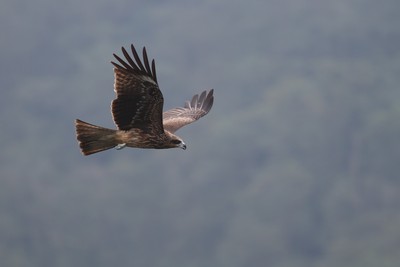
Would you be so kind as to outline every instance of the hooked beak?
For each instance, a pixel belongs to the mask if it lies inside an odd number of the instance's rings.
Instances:
[[[185,143],[183,142],[181,142],[179,146],[181,148],[184,150],[186,150],[186,148],[187,148]]]

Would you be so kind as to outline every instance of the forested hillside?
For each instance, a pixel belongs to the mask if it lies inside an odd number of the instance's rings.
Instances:
[[[0,154],[0,263],[2,267],[136,266],[307,267],[398,267],[400,261],[400,2],[396,0],[374,1],[343,0],[329,1],[304,0],[194,1],[77,1],[36,1],[4,0],[0,9],[1,52],[0,69],[0,114],[2,147]],[[180,105],[204,89],[215,88],[215,105],[206,117],[178,132],[188,146],[187,150],[143,150],[135,149],[111,150],[87,157],[82,156],[75,138],[74,122],[76,118],[107,127],[114,128],[109,108],[114,95],[113,88],[112,53],[122,54],[120,48],[132,43],[139,48],[146,46],[149,57],[156,60],[158,80],[164,96],[166,109]]]

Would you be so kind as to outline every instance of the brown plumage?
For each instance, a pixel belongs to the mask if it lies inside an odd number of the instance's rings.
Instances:
[[[113,54],[119,63],[111,62],[114,66],[114,89],[117,98],[112,101],[111,108],[113,119],[118,129],[114,130],[105,128],[84,122],[78,119],[75,121],[77,138],[79,142],[82,153],[88,155],[112,148],[120,149],[126,146],[130,147],[162,149],[179,147],[186,150],[186,146],[182,139],[174,134],[178,129],[199,119],[207,114],[212,107],[214,98],[212,88],[209,92],[203,91],[200,95],[196,95],[182,107],[174,108],[163,113],[163,96],[158,86],[154,59],[149,65],[146,49],[143,47],[143,64],[133,45],[130,46],[134,61],[123,46],[122,51],[125,61],[118,56]]]

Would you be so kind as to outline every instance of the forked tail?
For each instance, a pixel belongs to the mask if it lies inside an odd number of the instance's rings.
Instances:
[[[114,147],[118,145],[115,138],[116,130],[109,129],[90,124],[78,119],[75,122],[77,138],[79,142],[81,150],[84,155],[88,155],[103,151]]]

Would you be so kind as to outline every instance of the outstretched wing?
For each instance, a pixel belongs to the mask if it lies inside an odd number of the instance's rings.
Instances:
[[[162,122],[163,97],[158,85],[156,75],[155,64],[154,59],[151,63],[151,69],[145,48],[143,48],[143,64],[133,45],[131,45],[131,49],[134,59],[134,61],[123,46],[122,51],[125,58],[125,61],[115,54],[113,54],[119,63],[111,62],[115,67],[114,70],[115,81],[114,79],[114,91],[116,92],[117,98],[113,100],[111,106],[113,119],[115,123],[120,130],[128,130],[134,128],[139,128],[146,132],[150,132],[154,134],[160,134],[164,132]]]
[[[184,107],[180,107],[169,110],[163,113],[163,121],[164,129],[172,133],[176,131],[180,128],[197,120],[204,116],[209,112],[212,107],[214,99],[213,92],[212,88],[208,93],[204,90],[200,95],[194,95],[191,101],[187,101]]]

